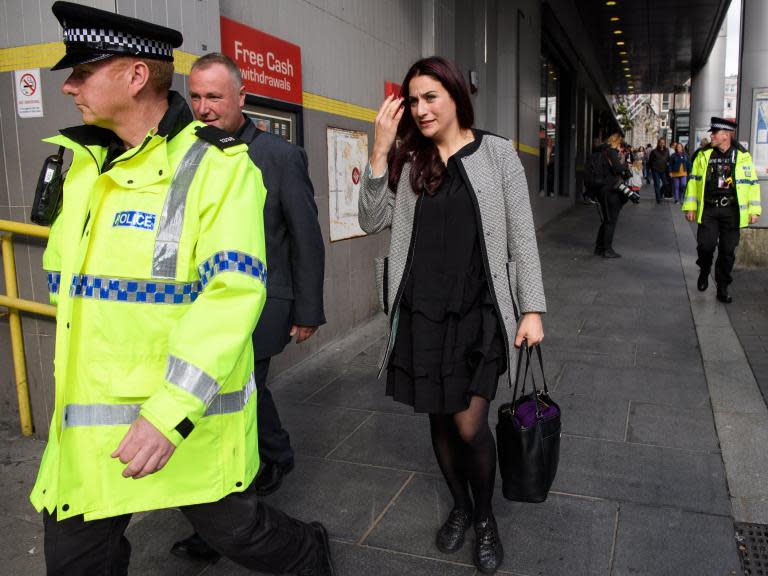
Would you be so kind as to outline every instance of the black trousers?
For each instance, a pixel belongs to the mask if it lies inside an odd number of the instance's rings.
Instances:
[[[255,361],[254,374],[258,394],[257,399],[257,421],[259,444],[259,452],[260,460],[264,463],[276,464],[284,467],[293,463],[294,453],[291,447],[289,434],[283,427],[272,395],[266,383],[271,358],[266,358]]]
[[[727,207],[704,205],[701,222],[697,230],[697,248],[698,258],[697,263],[701,270],[707,274],[711,271],[714,254],[716,247],[718,253],[715,265],[715,280],[718,286],[726,286],[732,282],[732,272],[735,262],[735,251],[740,239],[740,229],[739,225],[740,217],[737,201],[732,201]]]
[[[595,244],[596,250],[603,251],[611,249],[619,214],[625,202],[623,195],[611,188],[604,189],[598,194],[598,198],[601,217],[602,222],[598,232]]]
[[[261,502],[250,486],[245,492],[230,494],[218,502],[181,507],[182,512],[205,541],[220,553],[251,570],[275,574],[292,573],[316,568],[321,554],[321,545],[309,526]],[[44,548],[48,576],[123,576],[128,574],[131,546],[124,534],[130,520],[131,514],[85,522],[82,515],[57,522],[55,510],[52,515],[45,511],[44,516],[45,537]]]

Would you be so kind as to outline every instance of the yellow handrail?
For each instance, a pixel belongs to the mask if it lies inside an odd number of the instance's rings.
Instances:
[[[9,308],[9,322],[20,419],[21,431],[24,436],[30,436],[33,432],[33,427],[30,404],[20,312],[28,312],[52,317],[56,316],[56,307],[49,305],[18,298],[18,287],[13,246],[13,234],[18,234],[43,238],[48,238],[50,228],[0,219],[0,245],[1,243],[5,283],[7,295],[0,295],[0,307]]]

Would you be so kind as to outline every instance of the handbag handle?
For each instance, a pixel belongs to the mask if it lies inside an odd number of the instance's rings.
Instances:
[[[512,404],[512,413],[514,416],[515,403],[518,398],[517,394],[523,350],[525,349],[526,355],[526,365],[522,383],[521,396],[525,395],[525,386],[528,372],[531,362],[531,348],[535,348],[538,358],[542,376],[543,386],[542,393],[549,394],[544,371],[542,354],[540,345],[529,347],[526,340],[523,340],[518,353],[518,358]],[[534,396],[537,400],[536,405],[536,409],[537,417],[541,417],[541,413],[538,398],[541,393],[536,389],[534,370],[531,368],[532,385]]]

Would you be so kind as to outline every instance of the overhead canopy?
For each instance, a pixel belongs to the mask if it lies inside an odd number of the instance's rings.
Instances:
[[[576,4],[598,55],[604,65],[603,70],[610,92],[615,94],[634,93],[670,93],[691,78],[704,66],[726,16],[731,0],[578,0]]]

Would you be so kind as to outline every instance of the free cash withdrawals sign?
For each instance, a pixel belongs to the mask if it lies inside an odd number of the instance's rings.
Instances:
[[[301,50],[299,46],[285,41],[227,18],[220,17],[222,52],[236,62],[241,71],[246,92],[257,95],[302,105]]]

